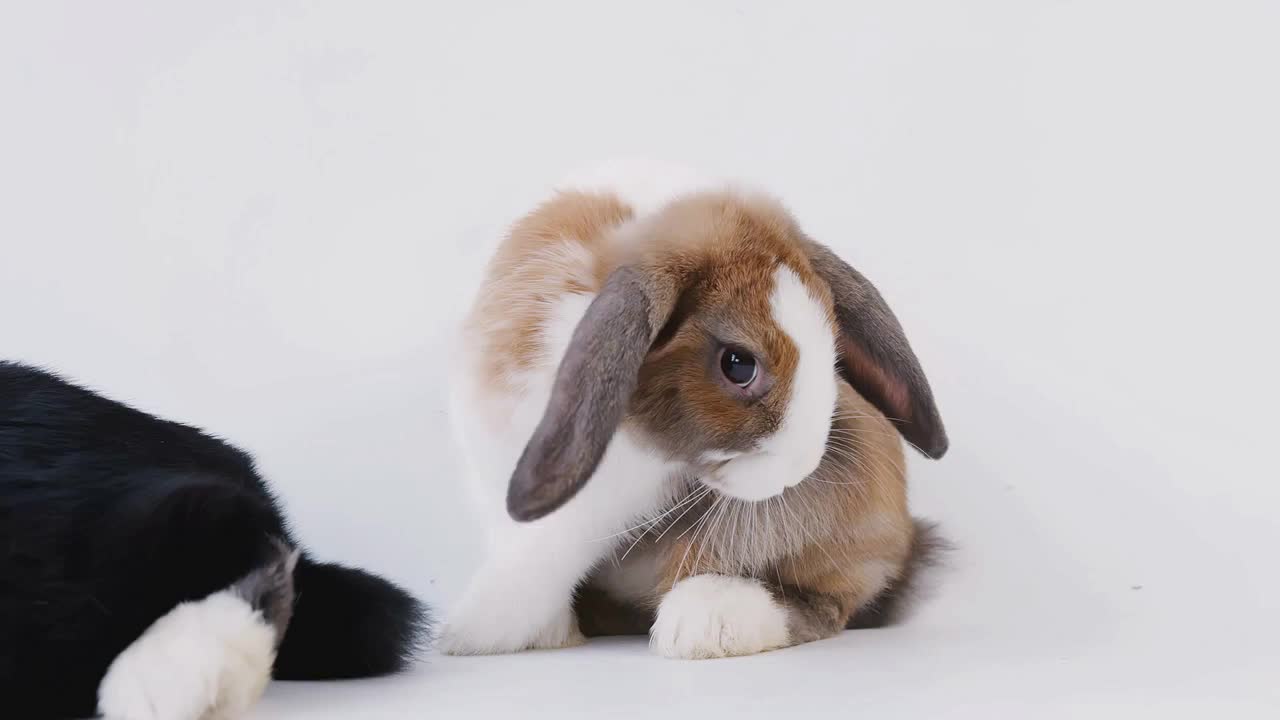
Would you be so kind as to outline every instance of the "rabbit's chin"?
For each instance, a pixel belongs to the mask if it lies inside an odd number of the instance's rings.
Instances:
[[[782,494],[786,489],[800,483],[809,473],[785,456],[763,452],[755,452],[737,456],[720,464],[702,476],[702,482],[721,494],[736,499],[749,502],[763,501]]]

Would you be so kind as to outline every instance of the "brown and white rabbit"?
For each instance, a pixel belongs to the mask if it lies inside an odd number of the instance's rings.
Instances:
[[[892,312],[869,282],[824,246],[808,238],[780,203],[766,195],[645,169],[611,182],[607,174],[560,191],[514,225],[494,258],[463,333],[462,367],[452,405],[456,435],[491,529],[489,555],[449,619],[440,646],[452,654],[496,653],[576,645],[585,635],[649,631],[653,649],[669,657],[706,658],[749,654],[831,636],[846,627],[880,621],[932,540],[908,513],[901,435],[928,457],[942,457],[949,444],[927,381]]]

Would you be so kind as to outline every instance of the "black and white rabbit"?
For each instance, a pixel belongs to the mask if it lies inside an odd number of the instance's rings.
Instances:
[[[29,719],[89,717],[98,712],[112,720],[207,720],[236,718],[256,700],[269,679],[351,678],[387,674],[404,668],[425,640],[430,623],[425,607],[398,586],[360,570],[318,562],[297,548],[279,506],[246,453],[195,428],[148,415],[33,368],[0,361],[0,717]]]

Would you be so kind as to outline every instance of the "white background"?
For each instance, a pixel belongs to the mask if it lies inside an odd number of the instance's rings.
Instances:
[[[0,356],[41,363],[149,411],[207,427],[254,452],[316,554],[382,571],[446,607],[480,551],[447,440],[443,372],[451,329],[500,230],[568,169],[620,155],[645,155],[754,179],[777,190],[807,227],[875,280],[898,313],[931,378],[953,441],[943,462],[912,458],[913,500],[918,511],[941,521],[960,549],[931,599],[908,624],[744,660],[680,663],[649,656],[642,640],[497,659],[434,659],[410,676],[382,681],[272,687],[255,718],[718,716],[838,711],[850,717],[1078,716],[1088,710],[1163,717],[1173,711],[1276,718],[1280,704],[1280,643],[1277,512],[1274,245],[1280,238],[1280,6],[1273,2],[599,3],[5,2],[0,16]]]

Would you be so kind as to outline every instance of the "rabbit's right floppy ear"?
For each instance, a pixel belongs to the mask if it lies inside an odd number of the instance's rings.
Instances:
[[[557,372],[547,408],[517,464],[508,486],[507,505],[509,516],[518,521],[532,521],[551,513],[572,498],[594,473],[625,412],[638,383],[638,374],[652,342],[670,314],[678,292],[673,281],[626,265],[613,271],[579,322]]]
[[[948,448],[948,438],[927,379],[897,319],[874,285],[828,248],[811,240],[806,243],[813,269],[827,282],[832,291],[836,318],[840,330],[838,341],[841,369],[856,391],[880,409],[906,439],[923,454],[934,459],[942,458]]]

